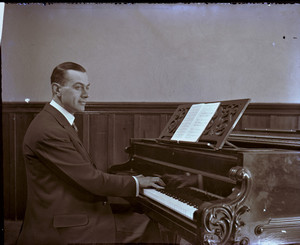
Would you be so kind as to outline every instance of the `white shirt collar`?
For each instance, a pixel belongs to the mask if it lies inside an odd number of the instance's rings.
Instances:
[[[50,103],[50,105],[57,109],[57,110],[63,114],[70,124],[71,125],[72,125],[75,119],[74,115],[73,115],[61,106],[56,102],[53,99]]]

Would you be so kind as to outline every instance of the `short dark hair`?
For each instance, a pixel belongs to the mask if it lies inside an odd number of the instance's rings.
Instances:
[[[65,72],[68,70],[73,70],[82,72],[86,72],[86,69],[80,65],[76,63],[72,62],[64,62],[55,67],[52,73],[51,78],[51,84],[53,83],[57,83],[63,85],[64,85]]]

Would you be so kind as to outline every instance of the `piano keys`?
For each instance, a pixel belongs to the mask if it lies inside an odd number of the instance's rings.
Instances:
[[[199,204],[205,201],[217,200],[216,196],[209,193],[205,193],[205,192],[195,188],[191,187],[192,188],[168,189],[157,190],[153,189],[144,189],[142,195],[143,195],[165,206],[191,220],[194,220],[194,212],[199,209]]]
[[[194,212],[198,209],[194,206],[186,203],[186,201],[180,200],[179,201],[177,197],[166,194],[158,190],[152,189],[144,189],[142,194],[147,197],[153,200],[178,213],[191,220],[193,220],[193,218]]]

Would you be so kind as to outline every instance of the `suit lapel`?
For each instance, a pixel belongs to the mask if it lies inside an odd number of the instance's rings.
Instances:
[[[50,105],[50,103],[47,103],[44,108],[43,110],[44,110],[50,113],[58,122],[60,124],[64,127],[71,124],[69,124],[69,123],[63,114],[57,110],[57,109]]]
[[[47,103],[44,108],[44,110],[51,114],[56,120],[68,133],[69,134],[72,141],[77,150],[82,154],[84,158],[90,161],[90,159],[89,155],[87,151],[83,145],[77,133],[73,127],[70,124],[63,114],[53,107],[48,103]]]

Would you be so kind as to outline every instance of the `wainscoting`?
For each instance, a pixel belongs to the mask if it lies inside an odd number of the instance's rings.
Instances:
[[[165,126],[178,105],[183,103],[89,103],[86,108],[86,112],[81,114],[76,115],[76,123],[79,130],[79,134],[85,146],[90,153],[92,159],[99,168],[105,170],[114,164],[119,164],[127,161],[128,157],[124,150],[129,144],[130,138],[157,138]],[[22,220],[25,212],[26,196],[26,180],[25,171],[22,153],[22,141],[27,128],[34,117],[43,107],[45,103],[32,103],[4,102],[2,106],[3,150],[3,166],[4,198],[4,218],[8,220]],[[279,104],[251,103],[246,110],[236,127],[235,130],[239,130],[243,128],[294,129],[300,129],[300,104]]]

